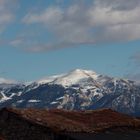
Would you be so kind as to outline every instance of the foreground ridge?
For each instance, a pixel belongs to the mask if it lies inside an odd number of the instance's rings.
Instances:
[[[23,140],[26,139],[34,139],[39,140],[41,137],[41,140],[58,140],[64,138],[64,139],[68,138],[68,140],[73,140],[71,139],[80,140],[81,135],[85,140],[87,136],[93,138],[101,134],[107,136],[109,132],[111,135],[115,135],[119,133],[124,133],[124,135],[127,131],[129,134],[137,132],[139,135],[140,133],[140,120],[117,112],[110,109],[105,109],[93,111],[70,111],[54,109],[53,110],[49,110],[41,109],[43,110],[35,109],[22,109],[8,108],[4,108],[0,110],[0,135],[4,136],[5,140],[10,140],[14,139],[15,140],[21,137],[22,137]]]

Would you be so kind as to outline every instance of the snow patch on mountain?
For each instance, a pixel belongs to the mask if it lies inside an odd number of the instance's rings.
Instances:
[[[11,99],[11,97],[7,97],[2,91],[1,93],[1,97],[2,95],[0,102],[1,103],[6,101],[10,99]],[[12,96],[12,95],[11,94],[11,96]]]
[[[41,101],[39,100],[32,99],[27,102],[31,103],[37,103]]]

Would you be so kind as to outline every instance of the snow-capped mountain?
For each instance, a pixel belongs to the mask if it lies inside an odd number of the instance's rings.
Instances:
[[[54,84],[61,85],[65,87],[68,87],[73,85],[85,83],[86,80],[90,78],[93,78],[91,79],[96,80],[98,76],[95,72],[91,71],[77,69],[68,73],[54,76],[43,79],[38,81],[38,83],[48,83],[50,82]]]
[[[98,74],[96,72],[92,71],[76,69],[68,73],[47,77],[37,81],[26,84],[14,84],[11,86],[0,86],[0,107],[7,107],[12,106],[22,108],[30,107],[41,108],[54,108],[76,110],[98,109],[99,108],[111,108],[120,112],[136,115],[140,115],[140,85],[136,84],[136,82],[124,79],[114,78]]]

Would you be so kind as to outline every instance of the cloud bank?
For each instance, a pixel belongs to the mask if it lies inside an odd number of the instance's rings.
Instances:
[[[36,24],[43,27],[46,32],[53,34],[53,39],[49,42],[44,42],[43,44],[36,42],[35,44],[29,43],[31,47],[30,46],[30,51],[47,51],[53,49],[57,49],[65,47],[75,46],[83,44],[89,44],[93,45],[99,43],[107,43],[132,41],[140,39],[140,1],[138,0],[100,0],[94,0],[87,5],[80,1],[66,7],[56,6],[51,6],[46,8],[41,11],[33,12],[28,12],[22,20],[23,24],[31,25]]]

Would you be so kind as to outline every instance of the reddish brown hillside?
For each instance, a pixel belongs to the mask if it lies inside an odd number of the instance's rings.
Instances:
[[[1,136],[0,135],[0,140],[4,140],[5,139]]]
[[[20,117],[25,119],[31,122],[47,127],[51,129],[56,132],[93,132],[103,131],[107,129],[112,129],[119,128],[123,129],[124,128],[139,128],[140,126],[140,120],[136,119],[126,115],[113,111],[109,109],[106,109],[94,111],[76,111],[56,110],[48,110],[28,109],[21,109],[23,110],[17,109],[6,109],[7,112],[11,112],[19,116]]]

